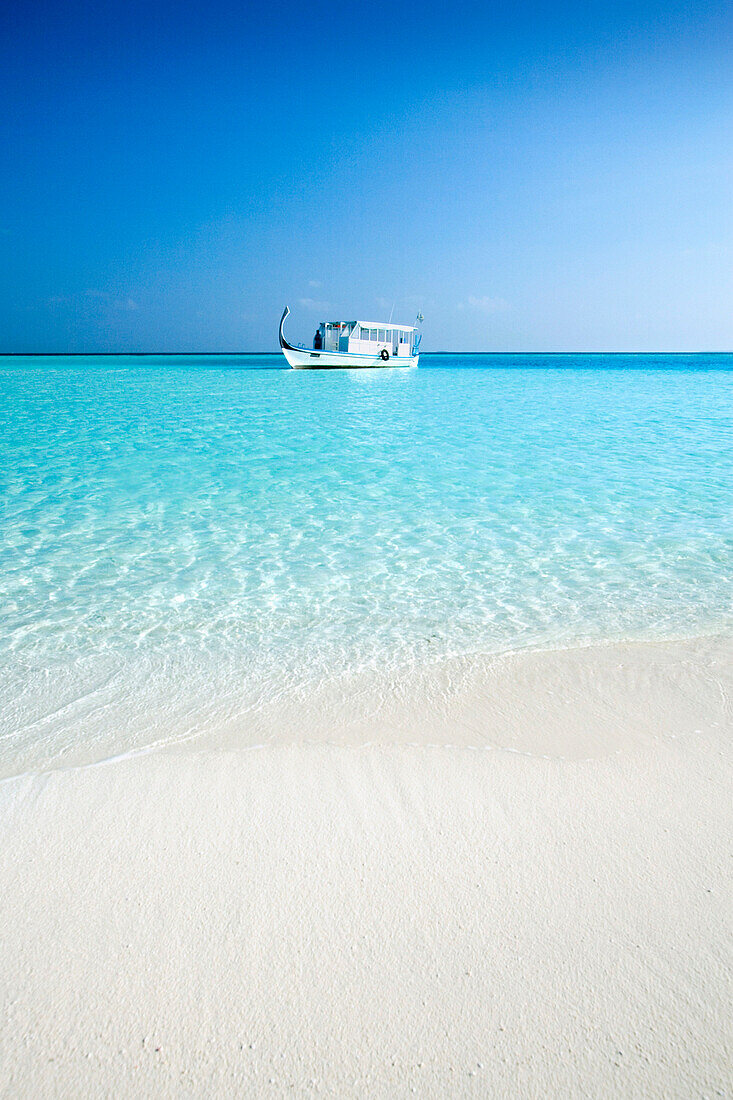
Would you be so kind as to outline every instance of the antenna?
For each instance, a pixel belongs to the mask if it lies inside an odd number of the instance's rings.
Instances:
[[[393,314],[394,308],[395,303],[393,301],[392,308],[390,313],[389,322],[387,323],[391,323]]]

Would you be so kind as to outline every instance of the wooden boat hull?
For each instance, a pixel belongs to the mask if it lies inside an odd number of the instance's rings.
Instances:
[[[416,367],[420,356],[391,356],[386,362],[379,355],[373,356],[321,351],[310,351],[302,349],[288,348],[283,348],[283,353],[292,369],[339,369],[372,368]]]

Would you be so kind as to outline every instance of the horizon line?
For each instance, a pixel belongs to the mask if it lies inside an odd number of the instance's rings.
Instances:
[[[265,351],[147,351],[40,351],[12,352],[0,351],[0,358],[43,357],[96,357],[203,356],[278,356],[282,353],[278,349]],[[577,355],[581,356],[620,355],[733,355],[733,349],[700,349],[692,351],[663,349],[649,350],[612,350],[604,350],[582,351],[569,349],[560,351],[517,350],[513,351],[478,350],[464,351],[440,350],[420,352],[420,356],[451,355],[493,355],[500,356],[523,355]]]

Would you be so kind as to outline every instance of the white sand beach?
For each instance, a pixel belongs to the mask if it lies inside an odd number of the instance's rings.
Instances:
[[[0,1092],[6,1097],[302,1095],[381,1096],[661,1097],[724,1096],[733,1092],[731,1002],[733,644],[725,639],[611,647],[437,665],[413,682],[349,692],[330,684],[306,706],[263,713],[248,739],[261,747],[239,748],[234,727],[198,743],[92,766],[13,778],[0,785]]]

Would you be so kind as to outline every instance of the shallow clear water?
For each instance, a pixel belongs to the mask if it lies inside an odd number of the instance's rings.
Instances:
[[[394,665],[451,654],[624,638],[667,637],[729,631],[733,623],[733,356],[424,356],[419,370],[296,372],[281,369],[280,357],[0,358],[0,774],[103,757],[197,730],[247,710],[287,687],[354,667]]]

